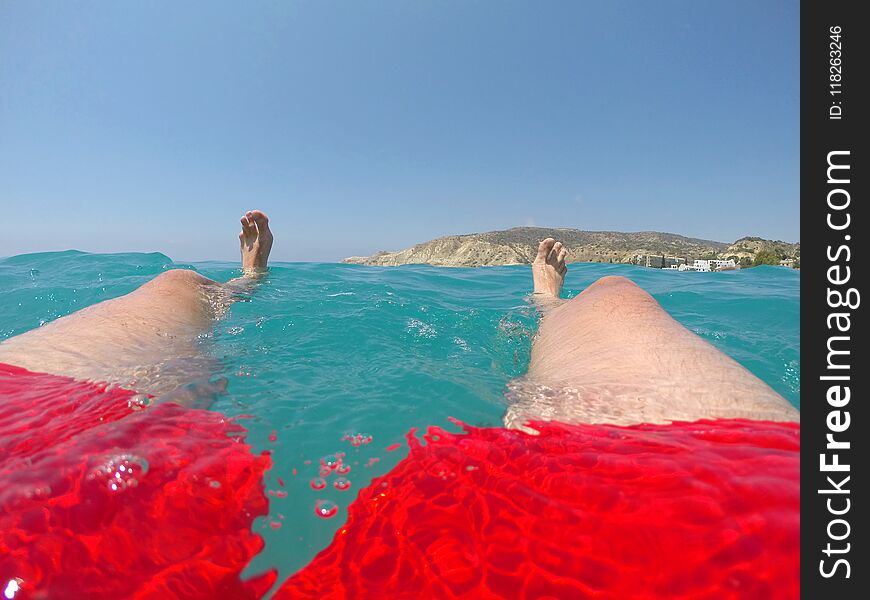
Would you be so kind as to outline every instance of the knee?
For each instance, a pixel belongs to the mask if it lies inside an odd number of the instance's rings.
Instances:
[[[189,290],[198,290],[215,282],[193,271],[185,269],[174,269],[163,272],[145,285],[144,287],[162,291],[167,291],[175,293],[182,292]]]
[[[183,285],[195,286],[204,284],[211,283],[211,280],[191,270],[185,269],[174,269],[163,272],[153,280],[162,284]]]
[[[219,284],[191,270],[173,269],[162,273],[134,292],[141,301],[152,309],[160,311],[167,319],[175,319],[188,323],[208,320],[212,316],[210,300],[211,292],[217,288]]]
[[[650,295],[634,282],[624,276],[607,276],[597,280],[585,289],[577,298],[599,303],[608,304],[626,308],[643,306],[657,303]]]
[[[606,276],[597,280],[585,289],[590,290],[628,290],[632,289],[641,290],[641,288],[635,283],[629,279],[623,276]]]

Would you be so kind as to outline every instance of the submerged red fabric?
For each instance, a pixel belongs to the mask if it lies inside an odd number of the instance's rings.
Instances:
[[[275,598],[778,598],[799,596],[799,425],[734,420],[626,427],[537,424],[539,437],[508,430],[467,427],[462,435],[430,427],[423,445],[409,434],[410,454],[398,466],[361,491],[332,544],[282,586]],[[275,582],[275,571],[243,583],[238,575],[264,544],[251,530],[252,519],[268,512],[261,482],[269,457],[253,455],[241,437],[245,429],[216,413],[166,404],[140,411],[134,392],[0,365],[0,588],[15,580],[21,589],[15,598],[250,598],[262,596]]]
[[[394,469],[362,491],[330,547],[284,584],[275,598],[606,598],[610,599],[673,598],[791,599],[799,597],[799,425],[733,420],[625,427],[536,424],[541,433],[537,438],[516,431],[467,427],[464,436],[430,427],[425,447],[411,437],[411,454]]]
[[[238,575],[263,545],[262,539],[250,531],[253,518],[267,513],[268,504],[262,488],[262,477],[270,462],[267,456],[254,456],[241,437],[245,430],[220,414],[168,404],[141,410],[132,391],[43,374],[0,363],[0,589],[13,580],[20,589],[14,598],[259,598],[274,583],[275,572],[242,584]]]

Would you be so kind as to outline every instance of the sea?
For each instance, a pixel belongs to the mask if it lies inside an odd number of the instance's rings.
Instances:
[[[248,566],[249,574],[277,568],[281,580],[300,569],[328,545],[346,518],[346,509],[373,478],[385,474],[407,454],[406,436],[411,429],[437,425],[448,431],[459,431],[449,417],[474,426],[499,427],[505,413],[505,383],[525,373],[540,315],[528,301],[532,280],[528,266],[442,268],[420,265],[378,267],[325,263],[275,263],[259,287],[235,304],[200,340],[203,352],[215,358],[212,379],[227,385],[208,388],[210,409],[236,419],[248,430],[246,439],[256,453],[268,452],[272,464],[262,482],[269,495],[269,514],[254,521],[253,530],[265,538],[265,547]],[[571,263],[562,296],[573,297],[595,280],[606,275],[625,275],[653,295],[674,318],[749,369],[798,408],[800,404],[800,271],[772,266],[713,273],[679,272],[616,264]],[[237,264],[222,262],[177,263],[161,253],[94,254],[69,251],[21,255],[0,259],[0,340],[9,338],[90,305],[128,293],[166,269],[184,268],[223,282],[240,274]],[[315,489],[321,462],[344,452],[343,462],[349,469],[341,485]]]

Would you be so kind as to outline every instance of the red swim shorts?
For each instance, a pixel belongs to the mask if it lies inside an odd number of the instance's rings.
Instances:
[[[412,435],[410,455],[388,474],[372,482],[349,508],[349,517],[329,548],[285,583],[275,598],[605,598],[609,599],[662,598],[794,599],[799,597],[799,436],[799,424],[733,420],[664,425],[614,426],[535,424],[540,436],[502,429],[465,427],[463,435],[430,428],[422,446]]]
[[[799,424],[722,420],[632,427],[538,424],[539,436],[501,429],[465,427],[461,434],[430,427],[422,443],[409,434],[410,454],[392,470],[361,491],[331,545],[279,588],[276,598],[796,598],[799,594]],[[275,583],[275,571],[242,583],[238,574],[262,547],[262,539],[251,532],[252,520],[269,510],[262,483],[269,457],[253,455],[243,439],[244,428],[217,413],[165,404],[142,410],[134,392],[0,365],[0,588],[14,581],[21,597],[251,598],[260,596]]]
[[[241,440],[244,429],[217,413],[166,404],[142,410],[133,391],[0,365],[0,592],[9,589],[15,598],[249,598],[259,597],[274,581],[275,573],[243,584],[238,575],[263,545],[262,539],[250,531],[253,518],[267,513],[268,504],[262,488],[262,476],[270,461],[267,456],[254,456]]]

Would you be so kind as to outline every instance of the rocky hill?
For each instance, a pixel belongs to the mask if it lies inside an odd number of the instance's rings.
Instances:
[[[344,263],[390,266],[406,264],[429,264],[439,266],[486,266],[520,264],[530,264],[534,258],[539,241],[547,237],[553,237],[563,242],[570,249],[569,262],[601,262],[628,263],[637,255],[649,254],[682,257],[690,259],[726,255],[729,245],[721,242],[691,238],[670,233],[652,232],[621,232],[521,227],[503,231],[442,237],[396,252],[380,252],[372,256],[345,258]]]
[[[760,252],[769,252],[784,258],[800,259],[800,243],[793,244],[777,240],[767,240],[757,237],[745,237],[736,241],[727,248],[722,254],[723,257],[728,257],[735,256],[739,259],[745,257],[753,260]]]

